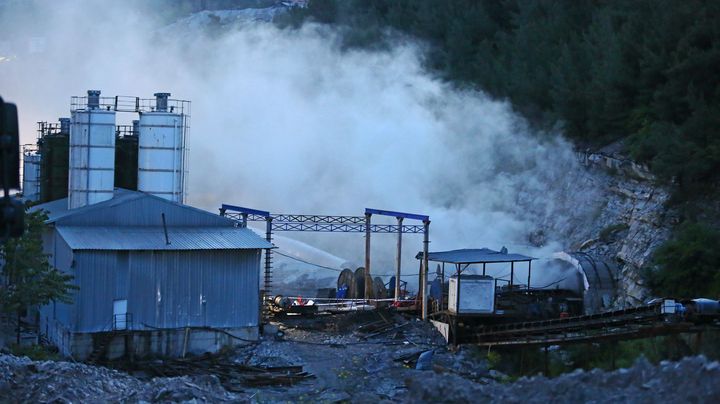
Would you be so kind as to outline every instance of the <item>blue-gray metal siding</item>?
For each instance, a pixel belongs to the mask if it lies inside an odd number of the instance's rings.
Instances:
[[[75,305],[56,302],[40,307],[40,331],[54,338],[58,332],[71,330],[75,325]],[[51,265],[61,272],[68,274],[75,275],[72,266],[74,256],[73,252],[67,244],[57,233],[54,228],[48,228],[43,234],[43,248],[45,253],[48,254],[48,260]],[[74,279],[72,283],[77,285],[77,279]],[[77,295],[73,295],[73,299],[77,299]]]
[[[212,251],[76,251],[74,267],[77,282],[81,287],[76,300],[75,325],[73,332],[94,332],[111,329],[113,316],[113,299],[124,299],[128,300],[128,313],[132,314],[133,327],[138,329],[147,328],[176,328],[190,326],[231,327],[257,326],[259,314],[259,288],[260,250],[216,250]]]

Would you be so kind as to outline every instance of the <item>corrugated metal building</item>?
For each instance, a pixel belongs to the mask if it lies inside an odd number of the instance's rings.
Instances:
[[[48,211],[48,228],[44,238],[44,247],[52,265],[61,271],[72,274],[79,288],[71,305],[56,303],[40,308],[40,329],[68,355],[81,359],[100,354],[113,357],[130,353],[140,355],[157,354],[174,356],[189,352],[215,351],[224,345],[257,339],[260,307],[259,282],[261,249],[272,248],[271,244],[248,229],[236,227],[235,222],[214,214],[144,193],[117,189],[111,200],[70,210],[66,198],[34,207]]]

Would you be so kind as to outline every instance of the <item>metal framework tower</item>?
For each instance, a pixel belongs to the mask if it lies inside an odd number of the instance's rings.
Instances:
[[[366,208],[364,216],[299,215],[295,214],[273,214],[269,212],[227,204],[223,204],[220,209],[221,215],[238,221],[242,227],[246,227],[249,221],[266,222],[266,239],[272,242],[272,231],[301,231],[324,232],[365,233],[365,299],[373,297],[370,254],[371,238],[371,233],[397,233],[398,237],[397,246],[397,260],[395,294],[395,299],[399,299],[400,289],[402,238],[403,233],[424,234],[423,249],[427,258],[429,245],[429,229],[430,221],[429,216],[410,213]],[[267,249],[265,253],[264,291],[263,302],[269,299],[272,286],[272,249]],[[428,265],[426,257],[423,262],[420,274],[420,292],[422,296],[423,319],[427,319],[427,279]],[[372,224],[371,220],[373,215],[388,216],[397,218],[397,225],[379,224]],[[423,225],[407,225],[403,224],[404,219],[421,221]]]

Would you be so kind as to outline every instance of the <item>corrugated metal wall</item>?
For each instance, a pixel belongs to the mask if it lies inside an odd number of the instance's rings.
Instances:
[[[203,251],[76,251],[74,268],[77,283],[83,286],[76,299],[75,332],[93,332],[111,329],[113,317],[113,300],[126,298],[128,312],[133,316],[133,328],[175,328],[189,326],[234,327],[257,326],[259,311],[259,284],[260,250],[207,250]]]
[[[58,302],[53,302],[40,308],[40,331],[62,348],[63,341],[68,338],[67,332],[75,326],[75,306],[72,304],[66,304]],[[73,252],[67,244],[52,228],[48,228],[43,234],[43,248],[45,253],[49,255],[48,259],[50,264],[58,270],[64,273],[75,275],[72,267],[73,261]],[[72,282],[77,285],[77,278]],[[77,294],[73,297],[77,301]]]

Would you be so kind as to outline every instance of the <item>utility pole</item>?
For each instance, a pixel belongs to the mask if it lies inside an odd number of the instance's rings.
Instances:
[[[396,275],[394,295],[394,300],[398,301],[400,297],[400,290],[401,268],[401,255],[402,249],[403,217],[397,217],[398,227],[397,252]]]
[[[423,220],[424,228],[423,253],[422,270],[421,286],[422,300],[422,320],[425,321],[427,320],[427,305],[428,301],[427,290],[428,266],[429,242],[429,231],[430,219]]]
[[[364,280],[365,278],[364,293],[365,299],[369,299],[372,298],[373,286],[373,281],[371,276],[370,267],[371,230],[371,213],[365,213],[365,257]]]

